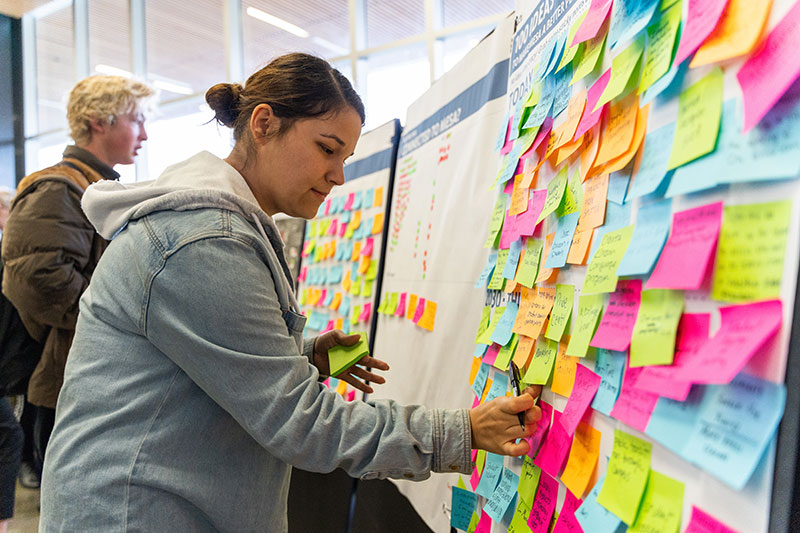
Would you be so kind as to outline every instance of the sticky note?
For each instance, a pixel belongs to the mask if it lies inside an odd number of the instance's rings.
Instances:
[[[451,514],[450,525],[452,527],[466,531],[469,526],[470,519],[477,507],[477,495],[474,493],[465,489],[453,487],[451,498]]]
[[[567,488],[569,493],[579,499],[585,493],[598,462],[601,439],[601,432],[584,422],[580,422],[576,429],[569,455],[561,480]]]
[[[504,468],[500,482],[485,505],[483,510],[496,522],[500,522],[513,499],[520,479],[518,475],[508,468]]]
[[[485,511],[481,511],[481,515],[475,528],[473,529],[471,524],[469,530],[468,528],[468,533],[491,533],[491,518],[487,515]]]
[[[658,20],[647,26],[647,48],[646,55],[642,69],[642,75],[638,91],[639,95],[643,93],[669,71],[671,64],[677,30],[681,21],[681,5],[676,5],[663,12]]]
[[[583,21],[574,35],[572,41],[568,44],[573,45],[583,42],[596,36],[599,30],[607,18],[612,6],[612,0],[592,0]]]
[[[336,376],[354,364],[369,352],[366,332],[357,332],[361,339],[354,346],[347,346],[337,345],[328,349],[328,355],[330,371],[330,376]]]
[[[592,294],[614,292],[618,279],[616,273],[632,239],[634,228],[632,225],[604,234],[598,248],[588,266],[582,291],[584,295]]]
[[[639,111],[637,95],[633,94],[611,103],[609,109],[609,113],[605,131],[602,135],[598,153],[595,162],[595,166],[600,166],[623,154],[633,143],[636,122]]]
[[[533,498],[531,498],[531,503],[521,498],[517,498],[517,506],[512,519],[508,527],[508,533],[526,533],[530,530],[527,525],[527,521],[529,517],[532,505]]]
[[[568,170],[565,165],[548,184],[546,200],[542,210],[537,219],[537,223],[542,221],[550,214],[554,212],[557,207],[561,204],[568,178]]]
[[[722,201],[678,212],[673,215],[672,230],[658,261],[647,283],[647,288],[685,289],[690,290],[698,289],[702,283],[709,260],[714,250],[721,225],[722,213]]]
[[[535,128],[543,125],[547,117],[550,116],[554,95],[552,88],[546,85],[538,102],[523,125],[523,129]]]
[[[556,361],[553,373],[553,380],[551,386],[551,391],[566,397],[570,396],[572,389],[577,365],[580,358],[566,355],[569,338],[565,337],[564,341],[560,343],[556,357]]]
[[[473,390],[476,396],[481,397],[483,393],[490,370],[490,365],[483,363],[480,367],[474,380],[471,385]]]
[[[543,249],[541,255],[540,266],[538,274],[537,273],[536,284],[540,283],[553,282],[557,274],[557,270],[546,268],[544,266],[555,236],[555,233],[551,233],[546,235]]]
[[[594,109],[609,81],[611,76],[611,71],[608,70],[594,82],[585,95],[587,99],[584,112],[574,134],[576,139],[590,130],[599,123],[602,115],[603,105],[594,112]]]
[[[521,499],[529,504],[532,504],[539,481],[541,469],[533,464],[532,458],[526,455],[523,462],[517,491]]]
[[[683,294],[679,291],[652,289],[642,291],[639,311],[634,328],[630,349],[630,366],[637,367],[648,365],[666,365],[672,363],[673,359],[676,333],[678,324],[683,308]]]
[[[489,254],[489,256],[486,265],[482,271],[475,285],[475,288],[485,288],[490,277],[493,274],[497,261],[498,252],[493,252]]]
[[[516,216],[515,222],[520,236],[531,236],[535,233],[537,226],[537,219],[543,208],[546,200],[547,192],[545,189],[531,191],[530,198],[528,202],[528,209],[523,213]]]
[[[626,351],[630,344],[641,301],[642,280],[637,279],[618,281],[615,292],[610,294],[609,301],[599,325],[589,345],[616,351]]]
[[[634,385],[643,368],[629,368],[624,373],[620,394],[609,415],[642,432],[646,429],[652,413],[658,400],[658,395],[637,389]]]
[[[495,290],[502,290],[505,280],[503,276],[505,265],[509,255],[509,249],[498,250],[497,257],[497,262],[494,268],[494,270],[487,286],[488,289]]]
[[[669,173],[667,169],[670,150],[675,131],[675,123],[670,123],[654,131],[647,134],[644,140],[644,146],[638,167],[635,171],[632,185],[628,194],[629,198],[641,197],[655,192],[662,184]]]
[[[545,264],[545,268],[560,268],[566,265],[567,258],[575,231],[577,227],[580,214],[579,212],[573,212],[558,219],[558,223],[553,242]]]
[[[642,34],[628,45],[622,52],[612,59],[611,78],[593,110],[594,112],[599,107],[626,93],[638,83],[642,55],[644,51],[645,43],[644,35]]]
[[[690,520],[685,533],[736,533],[736,530],[730,528],[723,524],[715,518],[695,506],[692,506],[692,511]]]
[[[507,370],[509,366],[509,363],[514,355],[518,345],[520,336],[513,334],[510,341],[505,345],[502,346],[499,351],[493,366],[501,370]],[[506,312],[508,312],[507,308]]]
[[[546,473],[543,472],[540,478],[538,489],[533,504],[527,524],[532,533],[548,533],[551,520],[557,503],[558,481],[554,479]]]
[[[614,444],[605,479],[601,490],[597,498],[597,502],[613,513],[628,525],[633,525],[646,484],[650,468],[650,463],[652,444],[618,429],[614,432]]]
[[[683,504],[684,488],[683,483],[651,469],[647,482],[640,509],[635,521],[629,531],[633,533],[643,533],[653,531],[676,531],[680,528]]]
[[[592,408],[606,415],[609,415],[620,393],[627,356],[625,352],[617,352],[598,348],[594,371],[603,378],[592,402]]]
[[[659,398],[653,411],[646,430],[647,435],[675,453],[681,455],[696,426],[705,389],[701,387],[694,387],[684,401],[678,401],[663,397]]]
[[[486,460],[479,484],[475,490],[476,493],[488,499],[494,491],[501,477],[504,467],[504,457],[490,452],[486,452]]]
[[[532,338],[538,337],[549,314],[552,308],[555,296],[555,288],[547,287],[539,287],[535,296],[528,306],[523,305],[517,314],[517,318],[512,329],[514,333],[525,335]]]
[[[602,65],[602,58],[605,47],[606,39],[606,31],[601,34],[585,42],[582,46],[573,62],[574,68],[571,83],[574,83],[582,79],[594,71],[598,65]],[[596,108],[587,106],[586,112],[592,111]]]
[[[542,414],[542,416],[538,422],[533,434],[527,439],[530,447],[526,458],[532,458],[536,457],[540,447],[544,440],[551,423],[553,416],[553,410],[552,406],[543,400],[538,401]],[[536,473],[536,479],[538,484],[538,473]],[[540,469],[537,465],[536,469]]]
[[[404,292],[399,294],[399,300],[396,307],[394,311],[395,316],[403,317],[406,312],[406,302],[407,294],[408,293]]]
[[[505,213],[505,204],[506,200],[502,194],[496,201],[491,216],[488,234],[484,247],[491,248],[494,244],[499,232],[502,227]]]
[[[513,280],[515,277],[521,253],[522,245],[522,239],[518,239],[511,243],[504,267],[502,276],[506,279]]]
[[[660,4],[660,0],[640,0],[636,1],[628,0],[616,0],[613,5],[608,37],[609,44],[612,48],[618,43],[624,43],[631,40],[647,26]]]
[[[567,215],[579,212],[582,205],[583,197],[583,188],[581,183],[579,171],[577,169],[572,177],[568,182],[561,203],[555,212],[559,220]]]
[[[580,294],[578,306],[578,313],[574,320],[573,332],[566,350],[566,355],[577,357],[585,357],[591,340],[595,332],[600,315],[603,309],[604,298],[602,294]]]
[[[560,126],[553,131],[558,135],[557,147],[562,146],[573,141],[576,130],[582,118],[587,101],[587,94],[585,90],[580,90],[571,96],[566,112],[567,116],[566,120],[560,124]]]
[[[517,346],[513,354],[513,360],[519,368],[527,367],[528,362],[532,354],[533,349],[535,345],[535,339],[533,339],[523,335],[519,335],[516,337],[517,341]]]
[[[792,200],[776,202],[730,206],[724,206],[722,223],[717,250],[711,297],[718,301],[741,302],[779,298],[783,274],[786,244],[792,208]]]
[[[484,306],[481,313],[481,317],[476,335],[475,343],[477,343],[482,336],[486,331],[488,329],[491,315],[491,306]]]
[[[417,325],[429,331],[434,331],[435,320],[437,308],[437,303],[430,300],[426,300],[424,309],[422,314],[417,322]]]
[[[594,229],[590,227],[582,227],[580,222],[575,232],[567,260],[569,264],[581,265],[585,263],[588,255],[589,247]]]
[[[629,276],[649,273],[661,253],[669,232],[671,215],[671,200],[663,200],[661,201],[642,205],[639,209],[633,235],[627,250],[617,270],[617,276]]]
[[[609,180],[608,174],[602,174],[586,181],[585,187],[585,191],[581,213],[581,220],[579,225],[593,228],[601,226],[603,224],[605,217],[606,199]]]
[[[727,385],[709,387],[703,400],[698,421],[683,453],[684,457],[700,466],[737,490],[742,490],[754,471],[766,447],[772,439],[784,411],[786,392],[784,385],[766,381],[741,373]]]
[[[537,455],[534,459],[534,464],[540,467],[542,471],[554,477],[558,476],[564,466],[570,446],[572,436],[568,435],[559,422],[560,414],[558,411],[553,411],[553,419]]]
[[[490,401],[495,398],[505,396],[509,388],[509,381],[506,375],[501,373],[495,372],[494,379],[492,384],[488,393],[485,401]]]
[[[697,50],[697,49],[714,30],[729,0],[688,0],[688,15],[681,31],[681,37],[675,57],[675,63],[681,63]]]
[[[772,6],[772,0],[767,0],[760,2],[749,2],[745,0],[728,0],[728,4],[723,13],[719,22],[714,30],[708,37],[697,51],[690,64],[692,68],[722,61],[744,55],[753,49],[762,33]]]
[[[536,343],[534,352],[527,371],[523,379],[523,383],[546,385],[552,373],[559,345],[558,342],[543,338],[539,338]]]
[[[563,69],[567,65],[574,59],[580,47],[578,43],[573,43],[576,34],[585,19],[588,11],[579,15],[577,19],[572,24],[568,32],[564,47],[564,51],[561,60],[557,66],[556,71]]]
[[[598,496],[604,484],[605,476],[601,476],[584,501],[575,512],[575,516],[584,531],[595,531],[605,533],[612,533],[617,532],[619,528],[623,527],[620,519],[602,506],[597,501]]]
[[[568,401],[564,409],[560,418],[560,423],[569,436],[573,435],[578,425],[592,401],[599,387],[602,377],[581,364],[577,364],[576,369],[573,387]]]
[[[378,234],[383,231],[384,213],[378,213],[373,217],[373,221],[371,231],[372,234]]]
[[[532,288],[538,273],[543,243],[540,239],[531,238],[526,239],[525,249],[516,273],[514,280],[521,285],[528,288]]]
[[[545,336],[546,338],[557,342],[561,340],[573,310],[575,288],[573,285],[561,284],[557,284],[554,302]]]
[[[719,132],[722,109],[723,71],[717,67],[704,77],[685,90],[679,97],[679,109],[672,149],[667,168],[670,170],[685,164],[714,150]]]

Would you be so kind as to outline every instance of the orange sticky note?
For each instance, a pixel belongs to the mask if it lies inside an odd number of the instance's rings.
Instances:
[[[358,273],[361,274],[365,274],[369,268],[371,262],[371,258],[366,256],[362,256],[359,264]]]
[[[491,387],[493,381],[491,378],[487,378],[487,380],[479,403],[483,403],[485,400]]]
[[[599,166],[621,156],[631,147],[634,137],[636,122],[639,111],[637,94],[633,93],[618,101],[613,101],[609,107],[609,112],[596,160],[594,166]]]
[[[361,219],[361,210],[360,210],[353,212],[353,216],[350,222],[348,227],[353,229],[354,230],[359,228],[360,227]]]
[[[583,145],[583,139],[582,137],[577,140],[566,144],[559,148],[556,154],[556,167],[560,166],[564,161],[566,161],[576,153]]]
[[[583,147],[581,148],[580,163],[581,180],[584,181],[588,178],[596,160],[597,154],[599,149],[599,145],[601,122],[599,122],[583,135]]]
[[[573,439],[567,464],[561,476],[561,480],[577,499],[582,499],[598,462],[601,439],[601,432],[581,420],[578,425]]]
[[[644,138],[647,126],[647,122],[649,113],[649,104],[639,110],[636,121],[633,140],[628,150],[618,157],[605,164],[599,172],[606,173],[616,172],[625,168],[639,150]]]
[[[743,55],[751,51],[758,41],[763,31],[771,10],[772,0],[753,1],[749,0],[728,0],[727,6],[715,29],[698,50],[690,64],[691,68],[718,62]]]
[[[329,307],[330,309],[334,310],[338,310],[339,307],[341,303],[342,297],[342,293],[336,291]]]
[[[572,96],[566,110],[567,114],[566,120],[559,126],[553,129],[557,136],[556,146],[557,148],[574,141],[573,138],[584,111],[587,101],[587,94],[585,88]]]
[[[344,381],[340,380],[335,391],[339,394],[343,396],[346,394],[347,390],[347,383]]]
[[[552,309],[555,297],[555,287],[538,287],[535,298],[525,310],[525,315],[518,311],[516,321],[511,331],[534,339],[538,337],[541,332],[545,322]]]
[[[514,183],[509,208],[509,215],[518,215],[527,211],[528,207],[528,198],[529,196],[527,188],[522,188],[521,184],[524,178],[524,174],[519,174],[514,177]]]
[[[408,299],[407,307],[406,318],[412,320],[417,307],[418,299],[418,295],[414,294],[408,294],[409,301]]]
[[[579,223],[574,234],[567,259],[567,264],[580,265],[585,264],[587,259],[594,228],[590,227],[584,227]]]
[[[383,195],[384,189],[381,185],[381,187],[377,187],[375,190],[374,197],[374,202],[372,207],[378,207],[382,206],[383,202]]]
[[[327,258],[331,258],[334,257],[336,251],[337,241],[334,240],[330,242]]]
[[[383,228],[384,218],[384,213],[378,213],[374,216],[372,229],[371,233],[374,235],[382,232]]]
[[[347,270],[344,275],[342,281],[342,287],[345,292],[349,292],[350,288],[352,284],[351,277],[351,271]]]
[[[566,350],[569,343],[569,336],[565,335],[559,345],[554,370],[553,381],[551,387],[551,391],[565,397],[569,397],[573,388],[576,370],[580,357],[566,356]]]
[[[474,357],[469,376],[468,383],[473,383],[482,362],[482,357]]]
[[[558,140],[558,136],[555,132],[551,131],[548,137],[548,141],[545,152],[544,156],[542,157],[542,161],[548,160],[555,151],[557,147],[556,144]]]
[[[362,247],[362,243],[361,241],[358,241],[354,242],[353,250],[351,256],[351,261],[356,261],[359,257]]]
[[[506,280],[503,290],[504,293],[510,294],[518,291],[520,286],[515,280]]]
[[[417,323],[417,325],[429,331],[433,331],[434,329],[435,318],[437,309],[437,304],[429,300],[425,300],[425,307],[422,315]]]
[[[555,237],[555,231],[545,237],[545,244],[541,254],[540,267],[535,283],[537,284],[552,281],[554,276],[557,276],[557,269],[553,268],[542,268],[546,263],[548,255]]]
[[[535,187],[536,183],[536,178],[538,166],[532,157],[525,160],[523,176],[520,186],[526,189]]]
[[[523,335],[519,335],[517,348],[512,359],[519,368],[525,368],[532,354],[533,347],[535,346],[535,339]]]
[[[342,329],[344,323],[344,319],[342,318],[337,318],[335,322],[335,328],[338,329]]]
[[[604,224],[607,196],[609,181],[609,174],[602,174],[592,178],[586,182],[584,190],[584,195],[579,224],[585,228],[594,228],[602,226]]]

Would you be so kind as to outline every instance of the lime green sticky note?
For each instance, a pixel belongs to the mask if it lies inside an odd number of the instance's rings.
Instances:
[[[527,502],[520,497],[512,519],[507,530],[510,533],[530,533],[531,530],[527,523],[532,507],[532,503]]]
[[[357,296],[361,295],[361,291],[363,282],[363,276],[358,276],[356,280],[351,284],[350,291],[351,295]]]
[[[480,474],[482,473],[485,462],[486,456],[486,450],[479,449],[476,455],[476,468]]]
[[[531,456],[525,455],[517,491],[520,496],[520,499],[531,505],[533,504],[536,492],[539,482],[541,474],[541,470],[538,466],[534,465]]]
[[[371,298],[372,294],[374,282],[373,280],[369,280],[365,278],[361,290],[361,296],[367,298]]]
[[[546,196],[544,206],[537,220],[537,224],[543,220],[557,209],[561,203],[563,198],[568,178],[568,169],[566,164],[561,169],[552,180],[548,183]]]
[[[667,365],[673,363],[675,340],[678,324],[684,307],[684,297],[682,291],[663,289],[642,290],[640,307],[634,328],[630,349],[630,367],[639,367],[647,365]]]
[[[344,346],[338,345],[333,347],[328,350],[328,355],[330,371],[330,375],[335,377],[354,364],[369,352],[366,332],[354,332],[360,336],[360,340],[353,346]]]
[[[582,79],[594,71],[598,64],[602,65],[602,57],[605,46],[607,32],[602,35],[580,44],[580,48],[573,61],[574,69],[573,76],[570,85]]]
[[[650,471],[652,444],[618,429],[614,432],[614,444],[605,479],[603,485],[597,498],[597,502],[623,520],[626,524],[630,525],[634,522]]]
[[[631,80],[635,78],[635,84],[638,84],[639,80],[635,75],[640,71],[641,58],[645,47],[645,39],[644,34],[640,34],[630,45],[612,60],[611,75],[610,80],[592,111],[596,111],[611,100],[624,94],[627,89],[631,88]]]
[[[541,96],[544,85],[544,81],[540,81],[532,84],[529,95],[524,104],[523,107],[532,107],[538,104]]]
[[[475,338],[475,342],[479,344],[479,340],[486,331],[488,329],[491,315],[491,306],[485,306],[482,310],[481,317],[477,332]]]
[[[488,346],[492,345],[491,337],[505,311],[506,306],[500,306],[495,308],[494,307],[492,318],[487,328],[482,335],[481,335],[476,339],[476,343],[480,344],[484,344]]]
[[[638,93],[642,94],[659,79],[668,72],[671,65],[677,30],[681,21],[681,6],[677,5],[664,12],[658,20],[647,27],[647,50],[640,83]]]
[[[503,290],[505,279],[503,276],[503,272],[510,252],[510,250],[508,249],[498,251],[497,262],[491,278],[487,287],[488,289],[497,290]]]
[[[489,233],[483,247],[490,248],[496,246],[496,241],[499,236],[500,229],[502,228],[505,212],[505,200],[504,195],[500,195],[495,204],[492,213],[489,226]]]
[[[667,170],[674,169],[708,153],[715,149],[721,118],[724,74],[719,67],[715,67],[712,71],[688,88],[680,95],[678,115],[671,154],[668,164]]]
[[[358,322],[359,317],[361,313],[361,305],[353,305],[351,309],[350,318],[350,324],[353,325],[357,324]]]
[[[559,342],[563,335],[570,318],[574,305],[574,295],[575,289],[573,285],[565,284],[557,284],[555,297],[548,324],[545,336],[548,339]]]
[[[557,354],[558,348],[558,343],[548,339],[540,337],[536,342],[535,349],[530,362],[528,368],[522,381],[527,384],[546,384],[550,379]]]
[[[502,347],[499,351],[493,366],[499,369],[504,370],[508,369],[509,363],[515,353],[519,339],[517,334],[512,334],[512,338],[507,345]]]
[[[528,288],[532,288],[535,282],[538,273],[543,243],[540,239],[535,239],[530,236],[527,240],[526,248],[524,257],[518,268],[515,278],[516,282]]]
[[[457,487],[466,490],[468,490],[460,474],[458,477]]]
[[[604,234],[602,240],[588,266],[582,290],[582,294],[610,293],[615,291],[618,279],[616,272],[627,250],[633,235],[634,226],[630,225]]]
[[[578,29],[588,13],[588,9],[580,15],[573,23],[569,30],[564,50],[561,61],[557,67],[556,72],[560,71],[564,67],[574,59],[580,46],[580,43],[573,46],[569,46],[572,42],[575,35]]]
[[[578,314],[574,321],[573,331],[565,355],[579,357],[585,357],[591,340],[597,327],[600,315],[603,309],[604,294],[583,294],[579,297],[578,310]]]
[[[480,520],[480,515],[476,512],[478,511],[474,511],[471,518],[470,522],[468,526],[467,533],[475,533],[478,524]]]
[[[778,202],[725,206],[717,250],[712,291],[712,298],[719,301],[742,302],[779,298],[785,260],[786,241],[788,233],[792,207],[792,200]]]
[[[375,280],[377,276],[378,262],[374,260],[370,262],[370,264],[365,275],[365,279],[369,281]]]
[[[391,295],[391,300],[387,308],[387,314],[394,314],[399,304],[399,293],[393,292]]]
[[[582,206],[583,196],[583,188],[580,175],[580,168],[576,168],[576,171],[566,186],[564,196],[560,205],[556,210],[556,214],[559,218],[572,213],[579,212]]]
[[[684,491],[683,483],[658,472],[650,470],[641,506],[635,521],[628,531],[632,533],[645,533],[653,531],[678,531],[681,526]]]

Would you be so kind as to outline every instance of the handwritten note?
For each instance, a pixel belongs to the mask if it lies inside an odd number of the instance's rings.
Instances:
[[[642,205],[637,214],[637,220],[631,241],[617,271],[617,276],[627,276],[645,274],[649,273],[660,254],[667,239],[670,227],[671,200],[664,200],[657,202]]]
[[[479,495],[489,498],[494,491],[500,479],[504,468],[504,457],[490,452],[486,452],[486,459],[480,481],[475,491]]]
[[[599,150],[595,162],[595,166],[600,166],[622,155],[633,143],[636,122],[639,113],[638,98],[634,93],[620,100],[610,103],[609,112],[606,128],[602,135]]]
[[[540,447],[544,440],[551,423],[553,416],[553,409],[551,405],[541,399],[539,403],[542,413],[542,415],[533,434],[527,439],[530,446],[527,456],[528,458],[532,458],[536,457]],[[537,475],[537,484],[538,482],[538,473]]]
[[[501,370],[507,370],[509,366],[509,363],[514,356],[518,345],[520,336],[512,334],[511,340],[499,350],[496,361],[492,365]]]
[[[591,341],[590,346],[618,351],[626,351],[630,344],[641,300],[642,281],[637,279],[618,281],[616,291],[609,296],[609,301],[600,323]]]
[[[557,284],[554,302],[545,336],[546,338],[557,342],[561,340],[573,310],[575,289],[573,285]]]
[[[690,521],[685,532],[686,533],[736,533],[736,531],[726,526],[710,515],[693,505]]]
[[[580,499],[585,493],[598,462],[601,439],[601,433],[585,422],[580,422],[577,427],[570,451],[568,460],[561,478],[569,493]]]
[[[505,204],[506,200],[504,196],[501,195],[496,201],[491,216],[488,234],[486,242],[484,243],[484,247],[489,248],[497,245],[497,238],[502,227],[505,213]]]
[[[584,43],[578,53],[573,63],[574,67],[573,76],[571,82],[572,83],[582,79],[594,71],[598,64],[602,64],[602,58],[605,47],[606,37],[606,32],[604,32]],[[587,107],[585,112],[593,111],[594,108]]]
[[[577,365],[580,358],[566,355],[566,353],[570,338],[565,336],[564,341],[560,343],[556,357],[556,361],[553,373],[553,380],[551,386],[551,392],[567,397],[570,396],[574,382],[575,374]]]
[[[451,499],[451,515],[450,526],[466,531],[469,526],[470,519],[477,507],[477,495],[474,493],[465,489],[453,487]]]
[[[635,198],[651,194],[658,190],[669,173],[667,169],[671,143],[674,137],[675,129],[675,123],[670,123],[654,131],[647,134],[644,140],[644,145],[637,169],[635,171],[633,183],[628,194],[628,198]]]
[[[577,227],[580,214],[579,212],[573,212],[558,219],[558,223],[553,242],[545,264],[545,268],[561,268],[566,264],[567,258],[572,242],[573,236]]]
[[[672,363],[673,359],[676,333],[683,308],[683,294],[678,291],[653,289],[642,291],[639,311],[634,328],[630,349],[630,364],[633,368],[648,365],[664,365]]]
[[[535,297],[526,310],[524,307],[517,314],[517,319],[512,330],[513,332],[533,338],[538,337],[547,318],[552,308],[555,296],[555,287],[539,287]],[[521,312],[525,310],[524,314]]]
[[[618,230],[609,232],[604,235],[598,248],[588,266],[582,291],[584,295],[614,292],[618,279],[616,273],[632,239],[635,226],[631,225]]]
[[[550,524],[557,502],[558,482],[546,473],[542,473],[536,495],[527,524],[532,533],[548,533]]]
[[[508,468],[504,468],[502,476],[499,484],[489,499],[484,507],[484,511],[496,522],[500,522],[513,499],[520,479],[518,475]]]
[[[508,533],[527,533],[530,531],[527,523],[530,513],[532,505],[533,497],[531,497],[531,502],[528,502],[521,498],[517,498],[517,506],[512,519],[508,527]]]
[[[628,368],[624,374],[621,391],[613,408],[610,413],[610,416],[619,420],[640,431],[644,432],[647,426],[658,399],[658,395],[635,388],[634,384],[643,368]]]
[[[570,44],[573,45],[583,42],[596,36],[599,30],[607,18],[612,6],[612,0],[592,0],[582,24],[580,26],[576,32]]]
[[[605,479],[601,490],[597,498],[597,502],[613,513],[628,525],[633,525],[646,484],[650,468],[650,462],[652,445],[646,441],[617,429],[614,438],[614,444]]]
[[[632,39],[647,26],[660,4],[660,0],[641,0],[637,1],[623,0],[618,0],[613,3],[609,35],[609,44],[612,48],[619,42],[624,43]]]
[[[503,274],[506,262],[510,253],[508,249],[502,249],[497,252],[497,258],[495,266],[488,284],[486,288],[493,290],[502,290],[505,280]]]
[[[647,483],[638,516],[629,531],[633,533],[648,533],[654,531],[678,531],[681,524],[684,490],[683,483],[658,472],[651,470],[648,477]]]
[[[671,64],[677,30],[681,21],[681,5],[676,5],[663,12],[660,18],[647,27],[647,51],[638,92],[642,94],[658,80],[668,72]]]
[[[502,315],[499,319],[490,338],[491,341],[503,346],[509,343],[512,335],[511,329],[515,322],[519,306],[515,301],[508,301]]]
[[[527,371],[522,381],[529,384],[546,384],[549,380],[552,373],[557,354],[559,343],[545,338],[540,338],[536,343],[534,352]]]
[[[592,401],[599,387],[602,378],[581,364],[577,364],[572,392],[560,418],[560,423],[569,436],[573,435],[578,425]]]
[[[543,243],[540,239],[531,238],[527,239],[523,254],[514,280],[521,285],[528,288],[532,288],[538,273]]]
[[[583,501],[573,496],[572,492],[566,491],[565,498],[560,511],[552,533],[575,533],[583,531],[575,516],[575,512]]]
[[[602,174],[587,181],[585,187],[585,191],[579,226],[594,228],[602,225],[605,218],[606,199],[609,179],[608,174]]]
[[[490,372],[490,365],[485,363],[481,365],[474,380],[472,383],[472,387],[473,391],[477,397],[481,397],[486,384],[486,382]]]
[[[618,352],[602,349],[598,349],[595,365],[595,372],[601,376],[602,380],[595,396],[592,402],[592,408],[608,416],[617,400],[620,392],[627,356],[626,352]]]
[[[533,464],[532,458],[525,455],[521,471],[519,483],[516,489],[521,499],[529,504],[533,503],[536,490],[540,479],[541,469]]]
[[[585,357],[591,340],[596,329],[600,314],[603,309],[603,304],[604,298],[602,294],[583,294],[579,297],[578,312],[574,322],[573,333],[566,351],[566,355],[578,357]]]
[[[605,533],[615,533],[622,526],[621,521],[618,517],[597,502],[597,498],[605,483],[605,476],[601,476],[598,480],[588,496],[575,512],[576,518],[584,531],[593,531]]]
[[[675,58],[675,64],[681,63],[687,58],[702,44],[715,28],[729,0],[688,0],[688,16],[681,33],[681,38]]]
[[[537,223],[542,221],[549,215],[554,212],[561,203],[568,179],[568,170],[565,165],[548,184],[547,189],[547,194],[544,206],[537,219]]]
[[[609,102],[632,89],[638,82],[642,55],[645,47],[645,39],[643,34],[636,39],[624,50],[612,59],[611,78],[608,84],[596,105],[593,111],[604,104]]]
[[[535,339],[533,339],[523,335],[517,335],[517,347],[513,355],[513,360],[519,368],[527,367],[529,359],[531,358],[532,352],[535,345]]]
[[[679,96],[679,108],[674,140],[667,169],[670,170],[683,165],[714,150],[719,132],[722,109],[723,71],[716,66],[711,72],[688,88]]]
[[[675,453],[681,455],[693,431],[699,416],[699,412],[705,389],[701,387],[694,387],[684,401],[679,401],[663,397],[659,398],[655,408],[652,413],[646,432],[651,437]]]

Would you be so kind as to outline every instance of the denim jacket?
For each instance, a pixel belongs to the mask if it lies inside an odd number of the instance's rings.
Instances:
[[[347,402],[321,384],[319,372],[310,362],[313,340],[303,345],[301,332],[306,319],[298,314],[278,232],[272,220],[259,207],[241,175],[221,159],[204,152],[167,169],[158,180],[131,185],[107,182],[91,186],[84,196],[83,209],[100,234],[112,240],[80,302],[80,312],[47,455],[42,483],[40,531],[287,531],[286,510],[291,464],[310,471],[327,472],[339,467],[355,477],[426,479],[432,471],[471,472],[469,411],[402,406],[390,401]]]

